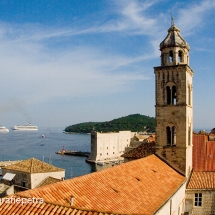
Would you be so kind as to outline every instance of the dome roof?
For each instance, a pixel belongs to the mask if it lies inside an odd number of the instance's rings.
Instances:
[[[164,40],[160,43],[160,50],[161,50],[168,47],[178,47],[187,48],[189,50],[190,48],[188,43],[184,40],[180,34],[180,30],[179,28],[175,26],[174,21],[172,18],[172,25],[168,30],[168,34]]]

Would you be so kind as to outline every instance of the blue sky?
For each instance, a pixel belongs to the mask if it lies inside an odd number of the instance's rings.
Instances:
[[[208,129],[215,127],[215,117],[214,112],[215,102],[214,91],[215,77],[214,73],[215,63],[214,57],[215,51],[215,0],[188,1],[158,0],[95,0],[91,1],[81,0],[39,0],[35,1],[25,0],[18,1],[14,0],[0,0],[0,83],[2,91],[0,99],[0,124],[10,127],[16,124],[26,124],[30,122],[39,126],[60,126],[65,127],[72,124],[90,121],[106,121],[131,114],[138,113],[150,116],[155,116],[155,87],[153,66],[160,66],[160,57],[159,44],[167,36],[167,31],[171,24],[171,13],[174,17],[176,26],[180,28],[181,34],[191,47],[190,54],[190,65],[194,72],[193,84],[194,102],[194,128]]]

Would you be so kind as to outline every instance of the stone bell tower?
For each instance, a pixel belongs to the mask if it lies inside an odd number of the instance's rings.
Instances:
[[[178,167],[187,177],[192,168],[192,142],[193,120],[192,88],[192,82],[193,72],[189,65],[189,51],[190,47],[180,34],[180,30],[175,26],[173,18],[171,26],[168,30],[168,34],[164,40],[160,43],[161,59],[161,66],[155,67],[154,68],[156,83],[156,136],[156,152]]]

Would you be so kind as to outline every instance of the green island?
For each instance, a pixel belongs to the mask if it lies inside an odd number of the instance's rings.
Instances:
[[[111,120],[112,121],[98,122],[88,122],[80,123],[72,125],[66,127],[64,131],[70,133],[74,132],[75,133],[89,133],[93,131],[102,132],[104,133],[109,132],[115,132],[129,130],[133,132],[144,131],[150,132],[154,132],[155,130],[155,118],[139,114],[132,114],[127,116]]]

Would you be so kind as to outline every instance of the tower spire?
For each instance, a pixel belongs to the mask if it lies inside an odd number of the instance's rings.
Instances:
[[[175,17],[171,16],[171,26],[172,26],[176,25],[174,23],[174,18]]]

